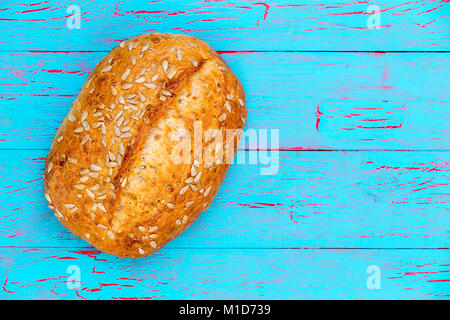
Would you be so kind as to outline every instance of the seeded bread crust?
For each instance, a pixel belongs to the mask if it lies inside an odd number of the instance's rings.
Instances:
[[[186,229],[210,205],[222,182],[237,148],[240,131],[236,131],[236,139],[226,140],[227,129],[244,129],[247,114],[244,90],[238,79],[217,53],[202,40],[191,36],[155,33],[141,35],[121,43],[101,60],[90,75],[57,132],[46,160],[44,179],[45,197],[61,223],[74,234],[84,239],[101,251],[121,257],[140,258],[154,253]]]

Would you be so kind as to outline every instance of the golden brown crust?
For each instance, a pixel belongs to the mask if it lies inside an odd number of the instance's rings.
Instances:
[[[240,132],[229,130],[243,129],[246,119],[245,95],[241,84],[226,64],[209,45],[196,37],[168,34],[144,34],[123,42],[102,59],[87,80],[58,131],[46,160],[44,179],[45,197],[61,223],[72,232],[102,251],[121,257],[143,257],[158,250],[183,231],[210,205],[222,182],[236,150]]]

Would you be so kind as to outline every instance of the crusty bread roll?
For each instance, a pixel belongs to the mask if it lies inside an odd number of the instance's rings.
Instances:
[[[246,107],[244,90],[238,79],[217,53],[203,41],[192,36],[154,33],[141,35],[121,43],[101,60],[88,78],[57,133],[47,157],[44,179],[45,197],[61,223],[74,234],[86,240],[101,251],[121,257],[139,258],[152,254],[181,233],[210,205],[222,182],[236,151],[239,138],[246,121]]]

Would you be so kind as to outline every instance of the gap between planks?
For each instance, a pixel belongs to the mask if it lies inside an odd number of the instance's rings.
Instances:
[[[399,150],[391,149],[301,149],[301,147],[294,147],[290,148],[270,149],[239,149],[236,151],[247,152],[257,152],[261,151],[276,152],[274,151],[283,152],[300,152],[298,151],[305,152],[446,152],[450,151],[450,149],[417,149],[419,150],[411,149],[397,149]],[[49,148],[0,148],[0,151],[49,151]]]
[[[443,51],[433,50],[388,50],[384,51],[378,50],[218,50],[217,52],[220,54],[235,54],[258,53],[441,53],[443,54],[450,53],[450,50]],[[23,49],[9,50],[1,50],[0,48],[0,53],[3,52],[31,53],[65,53],[63,54],[72,53],[108,53],[112,50],[27,50]]]
[[[414,247],[399,247],[395,248],[383,247],[377,247],[373,248],[365,247],[319,247],[315,248],[309,247],[218,247],[213,250],[312,250],[310,251],[317,250],[369,250],[367,251],[376,250],[446,250],[450,249],[450,247],[430,247],[426,248]],[[84,249],[99,250],[94,247],[90,246],[67,247],[55,246],[0,246],[0,250],[3,249],[11,249],[15,250],[30,249],[56,249],[67,250]],[[205,247],[179,247],[169,248],[165,247],[160,250],[211,250],[211,248]]]

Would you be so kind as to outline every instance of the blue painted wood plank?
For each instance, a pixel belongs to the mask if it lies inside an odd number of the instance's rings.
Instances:
[[[449,132],[450,114],[450,96],[446,86],[450,67],[450,54],[438,53],[429,54],[409,53],[368,54],[352,53],[248,53],[244,54],[222,54],[224,58],[241,80],[246,91],[249,112],[247,129],[279,129],[280,140],[279,144],[282,149],[373,150],[448,150],[450,146]],[[0,59],[5,62],[0,68],[0,148],[48,148],[57,129],[89,73],[105,53],[9,53],[0,54]],[[259,147],[254,144],[246,147],[253,148]]]
[[[0,249],[0,298],[5,299],[205,299],[448,299],[450,294],[449,275],[450,260],[447,250],[306,250],[258,249],[250,250],[230,249],[184,250],[164,249],[159,253],[139,260],[119,259],[92,251],[56,249]],[[377,275],[372,271],[367,273],[368,267],[380,271],[380,289],[370,289],[374,285],[367,285],[368,277]],[[67,287],[78,280],[79,288]],[[77,273],[79,278],[72,277]]]
[[[37,3],[26,3],[8,0],[0,4],[0,21],[2,49],[13,50],[109,50],[120,41],[141,33],[156,31],[186,33],[204,38],[218,50],[372,50],[380,51],[395,50],[448,50],[449,25],[449,1],[415,1],[395,0],[383,3],[362,1],[311,0],[302,4],[288,0],[256,2],[240,0],[231,2],[217,1],[122,1],[118,2],[86,0],[66,3],[54,0]],[[68,29],[66,20],[76,11],[66,11],[70,5],[77,5],[81,16],[80,29]],[[380,10],[379,28],[371,29],[377,17],[370,14],[374,10]]]
[[[261,175],[261,158],[266,152],[239,152],[246,157],[246,164],[233,164],[211,207],[184,233],[169,244],[169,248],[337,248],[436,248],[449,246],[448,233],[450,226],[449,206],[450,200],[448,173],[450,169],[449,152],[343,152],[293,151],[287,152],[273,153],[274,170],[278,168],[275,175]],[[42,174],[47,151],[22,151],[2,152],[0,156],[0,246],[37,247],[60,247],[87,248],[89,244],[74,236],[57,221],[44,199]],[[258,164],[249,163],[250,153],[258,158]]]

